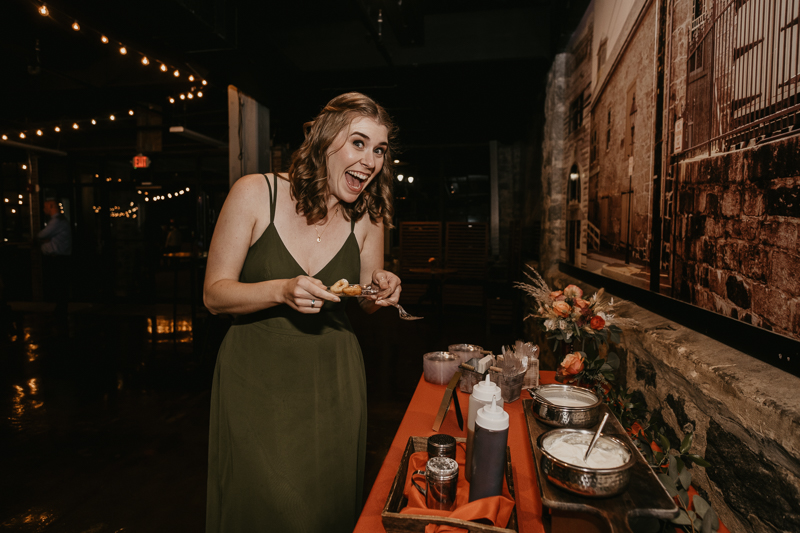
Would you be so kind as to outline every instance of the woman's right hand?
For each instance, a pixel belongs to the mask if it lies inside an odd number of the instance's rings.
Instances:
[[[286,280],[286,284],[283,295],[283,299],[286,304],[298,311],[305,314],[311,314],[318,313],[325,300],[335,302],[339,302],[340,298],[332,293],[328,292],[326,286],[318,279],[308,276],[301,275],[295,278]]]

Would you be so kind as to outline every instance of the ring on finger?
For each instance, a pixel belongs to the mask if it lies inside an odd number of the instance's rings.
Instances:
[[[315,301],[317,300],[313,299],[311,301],[311,307],[314,308],[315,306]]]

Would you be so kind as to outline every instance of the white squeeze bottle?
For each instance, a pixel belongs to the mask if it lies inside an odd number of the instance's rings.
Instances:
[[[473,388],[471,396],[470,394],[467,424],[467,433],[466,452],[465,475],[469,482],[471,478],[471,468],[473,451],[475,424],[478,409],[492,404],[493,397],[495,397],[498,406],[502,409],[503,405],[500,386],[491,381],[487,372],[485,381],[478,382]]]

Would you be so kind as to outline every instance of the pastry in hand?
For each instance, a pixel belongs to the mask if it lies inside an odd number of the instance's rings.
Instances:
[[[357,296],[361,295],[362,291],[362,289],[360,285],[352,285],[344,288],[342,291],[345,295],[350,296]]]
[[[330,292],[336,295],[341,295],[344,289],[350,285],[346,279],[341,279],[334,284],[330,289]]]

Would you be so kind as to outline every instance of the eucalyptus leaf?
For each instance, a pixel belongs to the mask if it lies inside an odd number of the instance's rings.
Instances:
[[[691,510],[689,510],[688,512],[689,518],[693,520],[696,518],[696,514],[695,511]]]
[[[711,466],[711,464],[707,462],[704,458],[698,455],[690,454],[686,454],[685,457],[693,462],[698,465],[706,468]]]
[[[660,464],[664,456],[664,454],[660,452],[654,452],[654,457],[657,463]]]
[[[675,456],[670,456],[668,466],[668,473],[669,477],[673,479],[676,483],[678,480],[679,474],[678,472],[676,460]]]
[[[688,493],[684,490],[679,490],[678,492],[678,496],[681,501],[682,502],[684,507],[688,507]]]
[[[615,369],[619,368],[620,362],[620,360],[617,354],[613,352],[609,352],[606,357],[606,361],[608,365]]]
[[[693,433],[688,433],[683,440],[680,446],[680,450],[679,450],[681,454],[686,454],[691,447],[693,439]]]
[[[659,473],[658,478],[666,490],[669,495],[674,498],[678,493],[675,483],[670,477],[664,474]]]
[[[676,460],[677,468],[678,472],[682,474],[684,471],[684,463],[679,455],[678,457],[677,455]],[[684,487],[687,488],[689,487]]]
[[[695,517],[693,523],[694,531],[700,531],[702,527],[703,521],[700,517]]]
[[[658,437],[659,443],[660,446],[665,454],[671,447],[669,441],[663,434],[659,433]]]
[[[689,469],[685,468],[679,473],[679,480],[684,489],[688,490],[691,483],[692,477]]]
[[[710,507],[709,503],[703,498],[698,494],[693,497],[692,501],[695,509],[698,515],[705,518],[706,513]]]
[[[715,532],[719,530],[720,524],[718,516],[713,508],[714,507],[710,507],[706,513],[704,519],[704,523],[706,522],[710,523],[710,530]]]
[[[692,523],[687,514],[685,510],[681,510],[679,516],[676,518],[672,520],[672,523],[680,525],[691,525]]]

